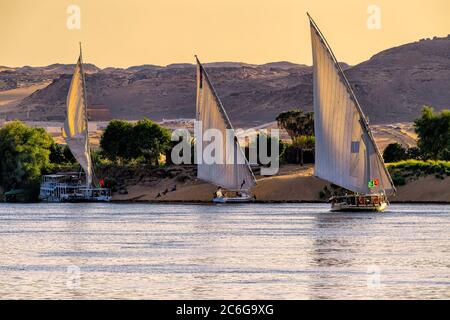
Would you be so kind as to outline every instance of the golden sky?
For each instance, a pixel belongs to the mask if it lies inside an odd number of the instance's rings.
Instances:
[[[93,63],[101,67],[111,66],[122,67],[144,64],[166,65],[171,63],[194,62],[193,54],[197,54],[202,62],[221,61],[239,61],[251,63],[282,61],[311,64],[309,24],[305,12],[310,12],[328,40],[339,60],[354,64],[366,60],[379,51],[426,37],[445,36],[450,33],[450,0],[243,0],[38,0],[0,0],[0,65],[15,66],[29,65],[37,66],[55,63],[76,63],[78,51],[78,41],[82,41],[85,62]],[[81,29],[69,30],[66,25],[69,15],[66,10],[70,4],[78,5],[81,11]],[[381,11],[381,29],[370,30],[367,26],[369,5],[377,5]]]

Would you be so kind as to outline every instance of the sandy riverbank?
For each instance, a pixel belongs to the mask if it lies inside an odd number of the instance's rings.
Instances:
[[[258,181],[258,185],[252,190],[258,201],[274,201],[278,202],[303,201],[320,201],[319,194],[320,190],[327,184],[312,175],[313,171],[311,166],[302,168],[292,165],[283,167],[280,171],[279,175],[271,177],[257,177]],[[118,201],[145,201],[168,202],[172,201],[177,202],[209,202],[217,187],[211,184],[197,180],[181,183],[175,178],[162,179],[157,185],[151,187],[140,184],[129,185],[126,187],[128,194],[114,194],[113,200]],[[158,193],[161,193],[167,189],[170,190],[176,185],[177,190],[157,198]]]
[[[257,177],[258,185],[252,190],[258,201],[265,202],[318,202],[323,201],[318,194],[328,184],[324,181],[313,176],[313,166],[300,167],[295,165],[287,165],[280,169],[279,175],[270,177]],[[197,180],[191,180],[181,183],[175,177],[162,179],[152,186],[141,183],[134,183],[126,186],[127,194],[114,193],[113,201],[137,201],[160,202],[209,202],[216,188],[214,185]],[[397,195],[390,198],[391,202],[450,202],[450,177],[443,180],[431,176],[427,176],[397,188]],[[176,184],[176,190],[157,198],[158,193],[163,193],[166,189],[171,190]]]

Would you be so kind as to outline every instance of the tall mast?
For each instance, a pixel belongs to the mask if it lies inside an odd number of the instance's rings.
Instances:
[[[88,114],[87,109],[88,105],[87,100],[87,94],[85,77],[83,65],[82,50],[81,42],[79,42],[80,52],[80,69],[82,77],[83,88],[84,102],[84,112],[85,116],[86,134],[86,144],[87,144],[86,148],[88,153],[88,157],[90,158],[91,162],[91,167],[86,177],[86,187],[89,188],[91,187],[91,182],[93,171],[89,139],[89,129]],[[87,176],[90,175],[89,177]]]

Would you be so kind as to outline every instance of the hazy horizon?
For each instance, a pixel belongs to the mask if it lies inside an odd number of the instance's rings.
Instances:
[[[0,4],[0,35],[2,39],[2,49],[0,53],[0,65],[9,67],[32,66],[45,66],[57,63],[66,64],[75,64],[78,54],[78,41],[83,43],[84,62],[93,64],[101,68],[110,67],[125,68],[147,64],[162,66],[180,63],[194,63],[194,54],[198,55],[202,62],[239,62],[251,64],[261,64],[284,61],[300,64],[311,65],[311,50],[309,24],[306,14],[307,10],[313,16],[335,52],[338,60],[353,65],[365,61],[378,52],[425,38],[446,37],[450,32],[450,2],[446,0],[409,0],[389,1],[343,0],[338,3],[321,0],[310,3],[294,0],[232,0],[211,2],[206,0],[156,0],[149,2],[137,0],[124,1],[52,0],[35,1],[27,0],[3,0]],[[73,15],[66,11],[70,5],[77,5],[80,10],[80,29],[68,29],[67,20]],[[377,5],[379,9],[379,28],[371,29],[367,23],[374,15],[371,5]]]

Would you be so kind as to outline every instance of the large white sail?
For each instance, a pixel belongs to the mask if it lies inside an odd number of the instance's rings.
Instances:
[[[208,164],[203,161],[198,164],[198,178],[209,182],[232,191],[247,190],[256,185],[256,181],[243,152],[234,133],[234,130],[224,109],[209,79],[208,75],[199,61],[197,59],[197,89],[196,118],[201,124],[203,133],[209,129],[215,129],[220,131],[224,139],[223,148],[220,152],[224,155],[224,163],[216,163]],[[197,152],[202,154],[208,145],[207,141],[202,143],[197,143],[198,148]],[[227,146],[226,140],[227,134],[226,129],[231,129],[233,134]]]
[[[372,135],[366,119],[343,71],[339,65],[331,49],[310,15],[313,60],[315,129],[316,142],[315,155],[315,175],[349,190],[363,194],[385,192],[389,194],[395,191],[391,178],[386,168]]]
[[[63,136],[73,155],[83,169],[86,175],[86,183],[87,187],[91,187],[92,183],[92,163],[90,154],[88,132],[87,106],[82,61],[82,57],[81,53],[75,68],[66,102],[66,118],[63,129]]]

